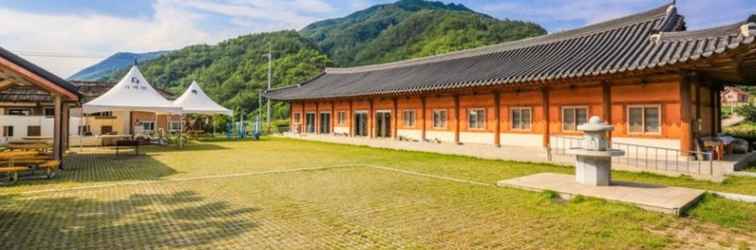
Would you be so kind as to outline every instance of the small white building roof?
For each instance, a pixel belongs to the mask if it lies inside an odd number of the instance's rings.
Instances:
[[[150,85],[136,66],[133,66],[127,74],[113,87],[107,92],[93,100],[83,105],[83,113],[93,113],[111,111],[138,111],[162,113],[181,113],[182,109],[164,97]]]
[[[194,113],[195,114],[216,114],[233,115],[232,111],[218,104],[214,101],[204,92],[196,81],[193,81],[183,94],[172,103],[177,106],[181,107],[184,114]]]

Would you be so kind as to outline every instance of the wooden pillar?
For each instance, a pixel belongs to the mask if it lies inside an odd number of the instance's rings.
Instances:
[[[133,113],[134,113],[133,111],[129,111],[129,134],[133,136],[134,134],[134,126]]]
[[[62,136],[62,142],[63,152],[67,151],[69,149],[70,129],[70,108],[68,104],[64,104],[62,107],[62,119],[61,124]]]
[[[371,97],[371,99],[369,99],[369,103],[368,122],[369,138],[374,138],[374,121],[375,123],[374,114],[374,101]]]
[[[348,123],[349,129],[349,135],[350,137],[354,137],[355,128],[354,125],[355,115],[353,109],[353,105],[354,101],[355,100],[351,99],[349,101],[349,113],[348,115],[349,119]]]
[[[457,144],[461,144],[460,139],[460,129],[461,125],[460,116],[460,104],[459,95],[455,95],[453,96],[454,108],[455,123],[454,130],[454,142]]]
[[[336,122],[336,116],[334,100],[330,102],[331,107],[330,122],[331,126],[330,127],[330,131],[328,131],[332,134],[334,134],[334,130]]]
[[[692,144],[693,131],[691,124],[691,114],[690,110],[691,104],[691,92],[690,94],[691,85],[689,77],[687,74],[683,74],[680,83],[679,93],[680,101],[680,118],[681,116],[680,126],[682,133],[680,139],[680,145],[681,153],[685,155],[690,151]]]
[[[314,125],[315,129],[315,133],[319,135],[320,133],[320,116],[319,105],[319,101],[316,101],[315,104],[315,120],[314,118],[315,123]]]
[[[721,125],[721,108],[722,110],[721,103],[721,85],[717,85],[714,89],[713,93],[714,97],[713,109],[714,115],[713,119],[714,129],[715,133],[721,133],[722,130]]]
[[[709,86],[709,108],[711,109],[710,118],[709,123],[710,121],[710,129],[709,131],[711,136],[715,136],[717,133],[717,125],[716,120],[718,116],[716,108],[717,107],[716,102],[717,100],[716,95],[718,91],[717,87],[713,84],[712,84],[710,85]]]
[[[494,126],[495,130],[494,139],[494,145],[498,147],[502,146],[501,145],[501,116],[500,112],[501,100],[500,101],[501,96],[500,92],[496,91],[495,93],[494,91],[494,108],[495,122]]]
[[[62,110],[63,108],[62,97],[58,95],[53,95],[54,115],[53,141],[53,156],[55,160],[62,160],[63,152],[62,153],[63,148],[62,144],[63,142],[62,127]]]
[[[602,93],[603,91],[602,100],[602,113],[603,118],[609,125],[613,125],[612,116],[612,110],[611,87],[611,83],[607,80],[602,83]],[[612,132],[608,132],[608,139],[609,145],[611,145]]]
[[[550,105],[549,90],[546,86],[541,89],[542,101],[542,111],[544,126],[543,140],[542,144],[547,150],[547,156],[549,160],[551,159],[550,148]]]
[[[293,132],[295,124],[294,117],[293,104],[294,103],[290,101],[286,103],[288,103],[289,111],[290,126],[290,131],[288,132]],[[215,127],[213,122],[211,122],[213,130],[214,131],[214,129]],[[167,122],[168,124],[168,118],[166,118]],[[214,136],[214,132],[213,132],[213,136]]]
[[[692,124],[695,124],[694,131],[693,135],[694,135],[693,139],[696,140],[695,139],[702,131],[702,110],[703,106],[702,98],[703,98],[701,93],[702,91],[701,83],[697,81],[694,86],[695,86],[695,92],[696,98],[695,111],[696,117],[695,115],[696,121]]]
[[[427,140],[426,135],[427,126],[426,111],[426,98],[427,97],[423,96],[421,98],[421,121],[422,125],[421,130],[421,141],[425,141]]]
[[[398,139],[398,119],[400,115],[399,116],[398,105],[398,100],[395,96],[392,100],[393,102],[393,115],[392,124],[393,122],[392,129],[392,138],[394,139]]]

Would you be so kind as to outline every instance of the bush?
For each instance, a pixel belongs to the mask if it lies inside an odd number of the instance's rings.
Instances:
[[[727,134],[735,137],[744,139],[750,142],[756,141],[756,123],[752,122],[745,122],[738,125],[730,127],[724,128],[724,132]]]
[[[752,122],[756,122],[756,106],[753,106],[755,105],[748,103],[750,104],[740,106],[735,109],[735,113],[736,113],[746,119],[746,121]]]

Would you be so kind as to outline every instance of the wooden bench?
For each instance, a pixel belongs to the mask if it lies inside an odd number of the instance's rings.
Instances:
[[[40,170],[44,171],[47,178],[50,179],[54,177],[57,173],[57,172],[60,168],[61,162],[57,160],[48,160],[43,163],[36,166],[35,170]]]
[[[18,173],[21,172],[31,170],[27,167],[24,167],[14,166],[12,167],[0,167],[0,174],[4,174],[8,175],[8,179],[9,180],[4,183],[11,184],[15,184],[18,180]]]

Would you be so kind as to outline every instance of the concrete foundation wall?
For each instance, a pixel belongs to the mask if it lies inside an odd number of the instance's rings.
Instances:
[[[516,133],[502,133],[500,135],[501,145],[518,146],[543,147],[542,144],[543,136],[540,134]]]

